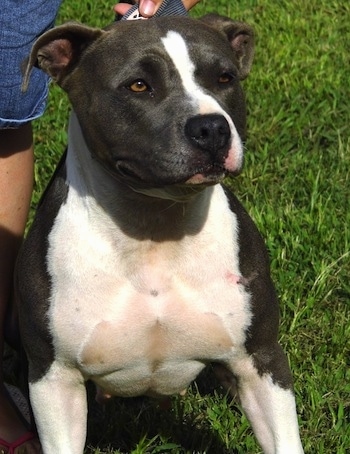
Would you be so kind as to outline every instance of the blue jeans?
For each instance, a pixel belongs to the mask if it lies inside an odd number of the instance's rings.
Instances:
[[[48,90],[48,77],[41,70],[34,68],[30,78],[28,89],[24,94],[21,90],[22,78],[22,68],[34,42],[42,33],[53,26],[57,12],[62,0],[1,0],[0,13],[0,129],[11,128],[16,128],[40,116],[44,112]]]

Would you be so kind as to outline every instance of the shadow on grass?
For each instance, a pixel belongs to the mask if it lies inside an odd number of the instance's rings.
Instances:
[[[90,414],[88,422],[88,437],[86,453],[90,454],[103,452],[110,453],[115,451],[123,453],[137,452],[141,453],[158,453],[169,452],[175,454],[195,453],[218,454],[234,453],[238,452],[228,448],[210,423],[207,416],[207,397],[214,394],[214,389],[221,394],[223,399],[227,398],[224,393],[209,376],[206,371],[196,380],[197,396],[188,398],[186,404],[181,397],[175,397],[171,399],[171,404],[165,408],[163,404],[154,399],[142,397],[124,399],[118,398],[113,398],[103,407],[94,402],[94,386],[88,386],[89,392]],[[234,406],[230,406],[232,411],[241,414],[240,410]],[[193,399],[193,408],[191,403]]]

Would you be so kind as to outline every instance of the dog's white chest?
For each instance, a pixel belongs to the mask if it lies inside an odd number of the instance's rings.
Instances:
[[[50,237],[50,271],[53,287],[50,312],[51,328],[57,355],[77,365],[86,377],[92,377],[109,393],[121,395],[154,394],[172,394],[185,388],[208,362],[232,357],[233,350],[244,343],[245,331],[250,322],[249,297],[239,281],[238,246],[232,239],[235,235],[235,219],[233,214],[225,208],[226,201],[221,187],[216,187],[214,195],[215,203],[211,203],[207,220],[200,232],[177,241],[155,243],[150,240],[140,241],[127,237],[112,226],[108,218],[98,222],[105,227],[97,229],[93,218],[89,217],[72,190],[66,205],[62,208]],[[72,233],[67,239],[66,231]]]

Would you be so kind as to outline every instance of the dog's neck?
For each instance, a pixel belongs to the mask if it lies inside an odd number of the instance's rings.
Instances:
[[[214,186],[206,187],[179,185],[169,186],[158,188],[144,188],[123,182],[109,172],[93,158],[86,144],[77,119],[73,112],[70,120],[68,153],[66,162],[67,170],[67,182],[74,190],[78,192],[87,205],[94,205],[94,210],[101,209],[110,216],[117,225],[129,236],[157,241],[176,240],[187,235],[193,235],[201,229],[205,221],[210,204]],[[84,161],[84,166],[80,165]]]

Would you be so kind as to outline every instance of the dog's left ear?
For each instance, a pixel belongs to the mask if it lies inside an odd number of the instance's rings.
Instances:
[[[70,22],[54,28],[48,31],[38,38],[32,48],[31,53],[25,67],[22,87],[22,91],[26,91],[29,81],[31,71],[33,67],[38,67],[48,74],[57,83],[62,86],[64,81],[74,68],[85,50],[105,32],[99,29],[90,27],[77,23]]]
[[[217,14],[211,13],[200,18],[200,20],[204,22],[208,25],[225,34],[230,43],[235,54],[239,65],[239,76],[241,80],[245,79],[248,75],[250,71],[254,54],[254,32],[251,26],[243,22],[234,21],[227,17],[221,16]]]

